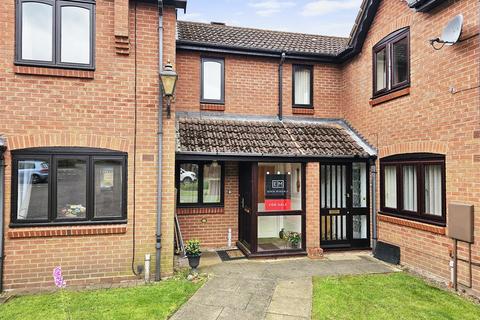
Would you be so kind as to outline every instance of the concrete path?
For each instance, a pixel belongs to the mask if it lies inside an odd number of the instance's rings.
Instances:
[[[307,258],[279,260],[240,260],[220,263],[215,256],[205,259],[205,266],[199,271],[209,273],[213,277],[170,319],[177,320],[234,320],[238,319],[247,320],[300,320],[311,319],[312,287],[312,276],[320,276],[392,272],[397,270],[371,257],[366,253],[334,253],[321,260],[311,260]]]

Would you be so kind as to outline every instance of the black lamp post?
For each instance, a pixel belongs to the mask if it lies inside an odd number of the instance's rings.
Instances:
[[[172,65],[169,60],[160,74],[160,80],[162,85],[162,89],[163,93],[167,100],[167,118],[170,118],[171,104],[171,100],[174,95],[175,91],[176,84],[178,77],[177,73],[174,70]]]

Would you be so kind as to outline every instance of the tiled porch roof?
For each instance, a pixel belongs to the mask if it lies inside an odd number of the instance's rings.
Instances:
[[[282,122],[273,119],[223,118],[178,117],[177,122],[177,154],[215,155],[298,157],[369,157],[375,152],[341,120],[310,121],[286,120]]]

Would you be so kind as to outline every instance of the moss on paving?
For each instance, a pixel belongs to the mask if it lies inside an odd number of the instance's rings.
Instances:
[[[384,274],[355,276],[325,277],[315,277],[313,281],[313,296],[312,319],[353,319],[357,320],[366,319],[430,319],[460,319],[465,320],[472,319],[480,319],[480,305],[447,291],[431,286],[421,279],[405,273]]]
[[[5,304],[0,306],[0,319],[17,320],[31,320],[82,319],[94,320],[99,319],[133,320],[138,319],[166,319],[172,314],[195,293],[202,284],[203,280],[196,283],[177,278],[149,285],[127,288],[107,289],[88,291],[69,291],[18,297],[12,299]],[[67,306],[68,313],[64,311],[63,305]]]

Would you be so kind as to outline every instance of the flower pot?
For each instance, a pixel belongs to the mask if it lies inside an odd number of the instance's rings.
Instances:
[[[187,255],[188,260],[189,264],[190,267],[195,270],[199,265],[200,261],[201,255]]]

